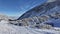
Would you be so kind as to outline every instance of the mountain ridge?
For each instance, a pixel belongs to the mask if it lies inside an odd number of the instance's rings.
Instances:
[[[44,14],[50,11],[51,12],[52,8],[53,10],[56,10],[54,9],[57,6],[57,7],[60,7],[60,4],[59,5],[60,1],[54,1],[54,2],[45,3],[41,5],[33,8],[22,15],[21,17],[19,17],[17,20],[25,18],[34,17],[34,16],[41,16],[42,14]],[[59,8],[58,9],[59,9]],[[57,10],[58,11],[58,10]],[[55,12],[56,12],[56,11]],[[34,15],[35,14],[35,15]]]

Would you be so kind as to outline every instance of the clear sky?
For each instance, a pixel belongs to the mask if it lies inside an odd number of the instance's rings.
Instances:
[[[12,16],[19,16],[26,12],[28,10],[38,5],[40,5],[40,4],[45,2],[47,0],[0,0],[0,13],[7,14],[5,15]]]

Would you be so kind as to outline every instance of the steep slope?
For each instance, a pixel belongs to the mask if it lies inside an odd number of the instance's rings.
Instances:
[[[37,16],[29,18],[25,18],[21,20],[11,21],[9,22],[12,24],[18,26],[29,26],[35,28],[35,27],[38,28],[42,28],[43,27],[44,29],[44,27],[49,28],[52,26],[55,27],[60,27],[60,20],[59,22],[60,18],[60,13],[56,12],[57,13],[49,14],[49,15]],[[49,26],[49,27],[45,27],[47,26]],[[57,21],[58,21],[58,22],[57,23]],[[45,25],[46,23],[46,26]],[[42,27],[41,27],[41,26],[42,26]]]
[[[60,12],[60,1],[56,0],[58,1],[50,2],[46,3],[41,5],[34,8],[33,8],[25,13],[20,17],[19,16],[18,20],[25,18],[27,18],[37,16],[45,15],[53,13],[57,11],[58,12]]]

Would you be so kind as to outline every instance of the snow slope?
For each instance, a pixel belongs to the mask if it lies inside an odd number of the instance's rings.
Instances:
[[[48,22],[53,22],[55,26],[57,25],[57,27],[54,27],[50,29],[45,29],[43,28],[43,29],[32,28],[28,26],[17,26],[17,25],[9,24],[9,22],[8,22],[4,19],[0,21],[0,34],[60,34],[60,28],[57,28],[60,27],[60,22],[57,21],[60,21],[60,19],[54,20],[54,19],[50,20]],[[48,7],[47,7],[48,10],[47,10],[48,12],[46,12],[46,13],[44,12],[45,11],[45,8],[43,8],[39,6],[39,8],[42,8],[44,11],[43,12],[41,12],[41,14],[40,14],[40,12],[39,12],[40,10],[38,12],[36,12],[37,10],[34,9],[34,12],[32,8],[31,12],[28,12],[26,14],[24,14],[25,16],[22,16],[21,19],[25,18],[26,17],[28,18],[28,17],[39,16],[42,14],[44,15],[44,14],[50,14],[50,13],[53,13],[53,12],[58,11],[59,12],[60,11],[60,5],[59,5],[60,1],[59,2],[57,2],[57,5],[55,5],[55,3],[54,2],[52,2],[53,3],[50,8],[48,9]],[[53,8],[51,9],[51,7],[53,7]],[[50,4],[49,2],[48,4]],[[54,4],[54,6],[52,6]],[[36,9],[38,9],[37,7]],[[36,13],[35,15],[34,13]],[[54,7],[54,6],[56,6]],[[56,10],[56,9],[58,9]],[[45,5],[44,5],[45,6]],[[49,5],[50,6],[50,5]],[[57,5],[58,5],[58,6]],[[42,10],[41,10],[42,11]],[[32,12],[33,11],[33,12]],[[49,11],[50,11],[50,12]],[[44,13],[44,14],[43,13]],[[32,14],[32,15],[31,15]],[[19,18],[20,19],[20,18]]]
[[[2,22],[0,22],[0,34],[60,34],[60,28],[53,28],[53,29],[36,29],[36,28],[25,27],[25,26],[16,26],[8,23],[5,23],[5,21]],[[4,22],[4,23],[3,23]]]
[[[18,20],[31,17],[39,16],[44,15],[48,15],[56,12],[60,12],[60,1],[56,0],[56,1],[45,3],[41,5],[39,5],[26,12],[21,16],[18,18]]]

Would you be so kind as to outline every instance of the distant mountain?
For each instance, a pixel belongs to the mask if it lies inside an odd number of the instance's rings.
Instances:
[[[39,6],[37,6],[33,8],[25,13],[20,17],[16,20],[18,20],[31,17],[38,16],[46,15],[51,14],[55,12],[60,12],[60,1],[58,0],[51,2],[47,2]]]

